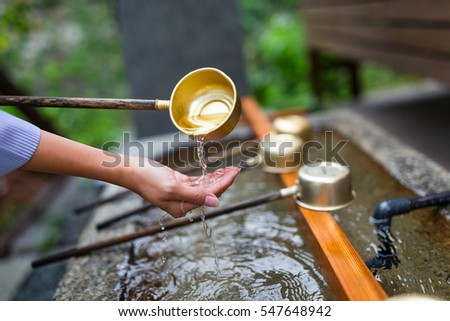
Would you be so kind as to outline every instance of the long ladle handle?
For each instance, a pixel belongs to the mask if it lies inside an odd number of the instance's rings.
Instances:
[[[31,96],[0,96],[0,105],[9,106],[41,107],[52,107],[75,108],[111,109],[143,110],[168,110],[171,102],[167,100],[124,99],[106,98],[89,98],[67,97],[53,97]]]
[[[93,251],[108,247],[133,240],[162,232],[161,226],[158,223],[143,230],[103,241],[98,242],[93,244],[81,247],[77,247],[70,249],[33,261],[31,265],[34,268],[63,260],[72,257],[78,257],[88,254]],[[209,218],[229,213],[234,211],[243,209],[278,200],[285,197],[293,195],[297,189],[296,185],[290,187],[281,189],[267,194],[219,208],[210,211],[205,214],[205,218]],[[164,231],[190,224],[192,222],[201,221],[201,216],[195,216],[190,219],[186,217],[181,219],[174,220],[164,223]]]
[[[96,224],[97,231],[98,230],[100,230],[110,226],[111,225],[126,218],[145,212],[155,207],[155,206],[149,203],[137,208],[132,210],[110,218]]]

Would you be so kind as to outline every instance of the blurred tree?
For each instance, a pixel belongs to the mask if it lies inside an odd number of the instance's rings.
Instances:
[[[0,53],[5,52],[10,46],[12,41],[27,34],[31,27],[31,20],[29,15],[30,11],[30,5],[29,0],[3,0],[0,4]]]
[[[27,0],[7,0],[0,5],[0,55],[8,51],[13,42],[18,41],[23,37],[27,35],[31,28],[31,20],[29,16],[31,6]],[[26,95],[12,80],[7,71],[0,61],[0,93],[7,95]],[[41,128],[48,131],[56,133],[58,132],[55,128],[54,124],[49,120],[42,117],[39,111],[24,107],[19,107],[18,109],[32,122]]]
[[[16,90],[3,90],[3,94],[21,95],[28,94],[46,96],[111,97],[127,97],[127,91],[124,74],[120,36],[116,23],[113,5],[109,0],[99,0],[94,2],[86,0],[72,1],[38,0],[3,0],[0,5],[0,35],[4,35],[0,52],[0,66],[4,66],[1,73]],[[36,110],[29,108],[24,112],[31,113],[40,112],[45,120],[54,123],[59,132],[68,137],[87,144],[101,147],[104,142],[119,138],[122,132],[129,127],[127,112],[123,111],[115,111],[49,108]],[[41,123],[37,124],[44,128]]]
[[[245,50],[247,59],[249,81],[254,95],[265,108],[281,108],[298,107],[307,108],[312,105],[313,99],[308,81],[309,63],[304,38],[302,34],[303,27],[298,7],[299,0],[285,0],[281,1],[269,0],[256,1],[246,0],[240,0],[241,15],[242,23],[246,36]]]

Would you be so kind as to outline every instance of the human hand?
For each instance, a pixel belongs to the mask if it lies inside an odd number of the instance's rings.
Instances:
[[[208,174],[205,179],[206,184],[198,184],[199,177],[190,177],[154,161],[149,161],[145,160],[144,165],[134,162],[130,169],[132,174],[129,178],[131,184],[129,188],[136,192],[142,197],[163,210],[175,217],[182,217],[188,212],[202,205],[217,207],[219,203],[218,197],[231,185],[240,171],[238,167],[229,167],[222,169],[218,169],[212,173]]]
[[[40,143],[33,156],[23,167],[25,169],[42,172],[54,173],[91,178],[122,186],[137,193],[147,200],[175,217],[181,217],[189,211],[202,205],[213,206],[218,206],[218,198],[232,183],[240,170],[235,167],[228,167],[224,169],[219,169],[209,174],[207,179],[214,177],[211,183],[202,185],[194,184],[199,177],[189,177],[159,163],[155,161],[112,153],[78,143],[50,133],[42,131]]]

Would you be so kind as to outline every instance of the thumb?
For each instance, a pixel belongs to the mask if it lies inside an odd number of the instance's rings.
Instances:
[[[200,205],[204,205],[212,207],[216,207],[219,205],[219,201],[216,195],[210,192],[205,191],[202,187],[194,187],[190,186],[180,185],[177,189],[174,198],[180,201],[184,201],[193,204]]]
[[[213,193],[208,193],[205,198],[203,204],[204,205],[211,207],[218,207],[219,205],[219,200],[216,195],[212,194]]]

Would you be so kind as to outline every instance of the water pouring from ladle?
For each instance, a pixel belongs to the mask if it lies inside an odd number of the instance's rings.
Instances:
[[[204,141],[216,140],[224,137],[230,133],[238,123],[241,112],[241,103],[233,81],[224,73],[217,69],[208,67],[195,70],[184,76],[177,84],[173,90],[170,100],[121,99],[95,98],[42,97],[36,96],[0,96],[0,105],[43,107],[113,109],[148,110],[168,110],[173,123],[180,131],[192,137],[203,137]]]

